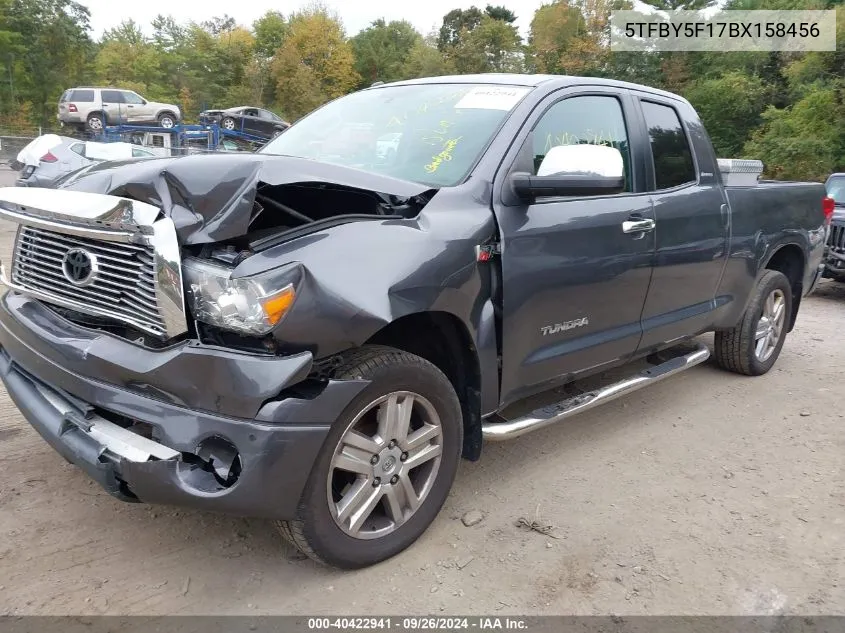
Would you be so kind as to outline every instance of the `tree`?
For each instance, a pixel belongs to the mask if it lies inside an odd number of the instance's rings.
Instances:
[[[732,70],[719,78],[695,80],[685,92],[685,96],[697,110],[709,134],[718,155],[728,157],[739,156],[752,130],[760,124],[762,112],[767,101],[767,90],[760,78]]]
[[[253,30],[255,37],[255,49],[258,54],[266,58],[271,58],[281,46],[283,42],[288,29],[288,25],[283,15],[276,11],[267,11],[264,15],[256,20],[253,24]]]
[[[520,72],[523,67],[522,42],[521,38],[516,27],[508,22],[485,15],[476,29],[474,29],[468,37],[469,45],[482,52],[483,56],[483,65],[477,70],[481,72]]]
[[[375,21],[351,40],[355,61],[355,69],[362,78],[362,85],[369,85],[376,81],[394,81],[403,78],[403,70],[412,49],[423,38],[408,21],[393,21],[386,24],[383,18]]]
[[[437,45],[439,50],[443,52],[450,48],[458,45],[464,36],[480,24],[483,14],[477,7],[473,6],[465,10],[459,9],[455,9],[446,14],[443,18],[443,22],[439,32]]]
[[[316,6],[295,14],[289,21],[289,32],[272,63],[272,73],[276,82],[277,100],[286,116],[292,119],[298,118],[325,102],[340,96],[354,88],[360,82],[360,77],[354,69],[354,60],[351,47],[347,41],[340,21],[325,8]]]
[[[484,13],[493,19],[500,20],[511,24],[516,21],[517,17],[512,11],[504,6],[497,6],[487,5]]]
[[[781,179],[809,180],[822,181],[835,169],[845,164],[845,127],[841,124],[845,118],[845,107],[841,101],[841,86],[815,87],[791,107],[780,109],[770,106],[763,114],[763,125],[755,131],[751,139],[744,147],[744,156],[762,159],[769,176]]]
[[[225,32],[233,30],[237,24],[236,20],[233,17],[226,15],[218,17],[214,17],[201,23],[201,27],[207,31],[212,35],[219,35]]]
[[[94,65],[98,83],[137,90],[143,94],[147,94],[161,83],[159,62],[160,58],[153,46],[146,42],[137,26],[130,22],[107,33],[95,58]]]
[[[402,70],[402,76],[406,78],[414,78],[440,76],[453,74],[456,72],[453,64],[437,47],[437,37],[433,35],[417,42],[410,51]]]
[[[701,10],[715,5],[718,0],[642,0],[643,3],[653,6],[658,9],[663,10]]]
[[[475,6],[465,10],[455,9],[444,16],[438,39],[438,48],[452,63],[458,73],[509,72],[517,72],[523,69],[522,41],[517,29],[512,23],[517,18],[512,12],[502,7],[487,6],[487,12],[483,13]]]
[[[579,8],[570,4],[565,0],[557,0],[550,4],[541,6],[535,13],[530,25],[529,38],[529,48],[532,58],[534,67],[537,72],[555,74],[564,72],[562,59],[572,42],[582,34],[586,28],[584,18]]]
[[[33,124],[43,125],[54,119],[56,104],[63,91],[84,80],[93,49],[93,44],[88,36],[90,15],[88,9],[73,0],[12,0],[3,4],[4,12],[0,18],[0,34],[5,33],[13,35],[0,36],[6,44],[16,101],[32,101]],[[14,108],[14,104],[10,94],[5,107]]]

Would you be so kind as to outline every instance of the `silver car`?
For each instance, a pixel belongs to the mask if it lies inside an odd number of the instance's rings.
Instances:
[[[107,125],[130,124],[153,124],[166,128],[172,128],[181,121],[181,109],[176,105],[149,101],[131,90],[112,88],[81,87],[65,90],[59,101],[57,119],[62,126],[83,127],[95,132],[100,131]]]
[[[21,167],[20,175],[16,182],[16,186],[29,187],[51,187],[63,176],[95,162],[166,155],[164,151],[155,151],[160,148],[147,148],[128,143],[98,143],[50,134],[35,139],[20,151],[16,161]]]

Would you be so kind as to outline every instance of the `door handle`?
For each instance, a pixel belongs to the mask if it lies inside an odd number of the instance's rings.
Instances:
[[[633,221],[629,220],[622,223],[622,231],[627,234],[634,233],[639,233],[651,231],[655,228],[655,221],[652,219],[642,219]]]

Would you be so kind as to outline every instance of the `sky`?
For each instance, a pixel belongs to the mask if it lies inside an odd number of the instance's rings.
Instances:
[[[241,3],[234,3],[230,0],[205,0],[201,3],[177,2],[170,0],[144,0],[127,4],[118,0],[77,0],[91,11],[92,36],[99,38],[106,29],[114,27],[127,17],[127,8],[131,6],[131,18],[149,33],[149,24],[158,14],[171,15],[179,22],[195,21],[200,22],[211,17],[228,14],[245,26],[250,26],[254,20],[269,10],[275,10],[287,15],[307,4],[301,0],[253,0]],[[439,27],[445,14],[455,8],[468,8],[474,4],[482,8],[488,4],[488,0],[465,1],[453,0],[324,0],[323,4],[337,12],[343,22],[347,35],[352,36],[377,19],[383,18],[387,21],[404,19],[410,22],[424,35]],[[517,24],[522,34],[526,35],[535,10],[543,4],[543,0],[518,0],[514,2],[504,2],[497,0],[489,4],[504,4],[518,15]]]

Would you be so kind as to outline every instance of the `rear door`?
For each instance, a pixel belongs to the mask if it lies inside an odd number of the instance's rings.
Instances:
[[[248,134],[257,135],[261,135],[261,121],[258,115],[258,109],[254,108],[247,108],[241,111],[242,117],[242,131]]]
[[[716,294],[727,259],[730,218],[723,191],[716,178],[716,166],[711,146],[693,109],[683,102],[660,98],[644,93],[636,96],[648,133],[651,158],[648,162],[648,178],[653,200],[656,225],[656,249],[655,266],[650,287],[643,311],[643,335],[641,351],[707,330],[713,322],[713,310],[717,307]]]
[[[503,405],[575,377],[578,373],[628,357],[636,350],[641,336],[640,317],[648,289],[655,241],[653,232],[625,233],[623,222],[653,219],[651,200],[644,186],[644,135],[632,99],[626,90],[598,88],[564,89],[547,98],[534,111],[505,160],[511,164],[499,172],[503,189],[521,154],[531,153],[535,175],[547,150],[557,145],[588,143],[614,146],[622,153],[626,179],[625,193],[613,195],[539,198],[532,204],[519,203],[504,194],[493,204],[502,239],[503,315],[501,389]]]
[[[122,90],[102,89],[101,94],[102,104],[106,119],[107,124],[112,125],[123,124],[128,122],[128,112]]]

